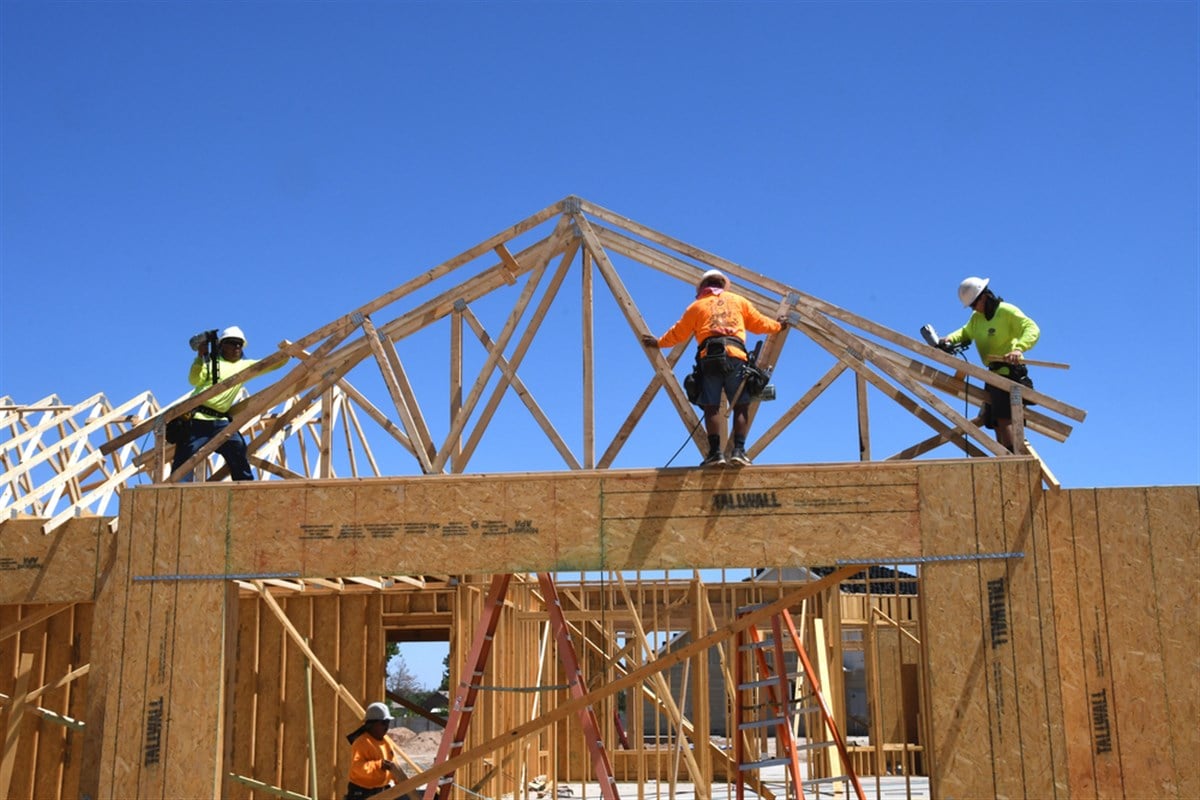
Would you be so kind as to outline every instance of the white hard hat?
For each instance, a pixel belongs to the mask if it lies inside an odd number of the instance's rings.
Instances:
[[[711,269],[702,274],[697,284],[697,290],[706,284],[705,283],[711,279],[719,279],[723,286],[728,286],[728,278],[720,271],[715,269]]]
[[[245,345],[246,339],[244,332],[237,326],[231,326],[220,331],[218,338],[218,344],[222,341],[228,338],[233,338],[241,340]]]
[[[389,708],[385,703],[379,702],[373,702],[367,708],[365,714],[365,721],[369,722],[374,721],[391,721],[392,719]]]
[[[958,289],[958,297],[965,307],[970,307],[985,289],[988,285],[990,279],[975,277],[968,277],[962,281]]]

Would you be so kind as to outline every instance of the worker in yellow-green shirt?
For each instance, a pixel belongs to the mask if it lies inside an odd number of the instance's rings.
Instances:
[[[991,370],[1027,387],[1033,388],[1022,354],[1032,348],[1039,338],[1040,330],[1035,322],[1014,305],[1006,302],[988,287],[990,281],[986,278],[969,277],[961,282],[958,291],[960,301],[973,312],[965,325],[941,339],[939,344],[945,346],[975,344],[980,360]],[[1008,390],[986,384],[988,400],[981,409],[984,424],[996,432],[997,442],[1014,452],[1011,427],[1011,408]]]
[[[189,342],[196,354],[189,371],[189,382],[194,388],[192,395],[199,394],[219,382],[238,374],[256,364],[258,360],[244,357],[245,335],[239,327],[231,326],[221,331],[219,335],[199,334]],[[176,445],[172,463],[173,473],[231,422],[229,410],[238,399],[243,387],[243,383],[236,383],[208,400],[191,414],[190,419],[181,420],[184,426],[183,432],[173,435],[168,429],[168,440]],[[234,481],[254,480],[248,460],[246,443],[241,434],[235,432],[216,449],[224,460]],[[193,476],[189,473],[181,481],[191,481]],[[282,361],[275,369],[284,365]]]

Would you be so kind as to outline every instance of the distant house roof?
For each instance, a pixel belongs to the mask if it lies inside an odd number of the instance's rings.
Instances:
[[[916,595],[918,587],[916,576],[879,565],[871,565],[868,571],[871,594],[887,594]],[[785,582],[805,582],[818,580],[836,570],[835,566],[811,567],[764,568],[756,572],[749,580],[756,582],[780,581]],[[867,594],[867,586],[863,572],[858,572],[843,581],[840,585],[841,592],[849,594]]]

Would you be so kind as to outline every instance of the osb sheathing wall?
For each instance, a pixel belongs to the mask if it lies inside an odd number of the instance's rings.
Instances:
[[[1024,552],[1024,558],[926,565],[922,582],[922,628],[931,711],[931,789],[938,798],[987,797],[1200,797],[1200,626],[1194,605],[1200,569],[1200,491],[1198,487],[1078,490],[1042,493],[1027,491],[1031,477],[1025,465],[1005,460],[984,466],[976,464],[939,475],[944,484],[924,501],[930,516],[936,516],[937,549],[965,553]]]
[[[1194,604],[1200,554],[1200,490],[1196,487],[1081,490],[1042,494],[1030,461],[1005,460],[907,465],[884,483],[895,497],[898,484],[910,486],[923,556],[1023,551],[1024,558],[926,564],[923,568],[923,642],[930,707],[930,762],[934,796],[1199,797],[1200,635]],[[231,752],[222,754],[225,726],[219,676],[226,673],[225,612],[242,631],[241,602],[229,603],[222,581],[138,580],[133,577],[273,570],[281,564],[309,575],[319,560],[278,522],[290,502],[307,525],[332,492],[343,500],[321,514],[353,522],[376,500],[367,482],[342,487],[309,483],[245,488],[261,497],[239,499],[243,486],[209,486],[136,490],[124,501],[121,534],[105,534],[102,521],[76,520],[61,535],[41,536],[39,520],[0,522],[0,693],[13,695],[23,652],[33,656],[27,691],[52,683],[86,659],[93,669],[66,692],[46,691],[35,704],[89,723],[82,749],[72,734],[32,712],[11,724],[6,700],[0,724],[16,743],[7,797],[77,797],[88,781],[89,752],[104,748],[103,767],[90,776],[101,797],[219,795],[220,769],[234,764],[242,733],[231,736]],[[715,479],[691,472],[673,480],[652,479],[681,496],[668,504],[674,514],[694,509],[686,494],[717,490],[775,491],[783,509],[797,509],[816,483],[825,485],[824,508],[871,509],[870,481],[831,481],[876,470],[874,464],[846,468],[761,468]],[[705,524],[664,528],[644,516],[632,524],[636,548],[609,549],[603,562],[581,541],[571,543],[575,565],[629,569],[661,563],[659,544],[733,562],[742,550],[726,545],[723,514]],[[876,529],[850,513],[832,530],[827,517],[811,526],[820,541],[808,539],[800,526],[774,524],[776,564],[829,563],[834,555],[857,556]],[[86,642],[86,596],[97,586],[106,547],[115,542],[117,559],[94,614],[94,647]],[[146,740],[150,695],[171,705],[158,742]],[[429,551],[393,547],[397,572],[416,572]],[[468,515],[477,505],[468,477],[444,487]],[[14,634],[9,631],[56,601],[79,605]],[[378,554],[358,540],[345,559],[352,575]],[[574,494],[587,510],[586,479],[571,475],[561,494]],[[607,516],[576,529],[609,543]],[[733,519],[752,546],[763,539],[753,521]],[[395,493],[412,495],[412,481],[383,481]],[[413,516],[394,504],[380,512],[400,521]],[[99,684],[108,684],[105,704],[87,696]],[[635,473],[618,473],[616,484],[646,482]],[[53,755],[55,738],[68,740],[69,755]],[[688,535],[720,546],[684,548]],[[512,512],[510,489],[503,488],[498,507]],[[245,679],[240,654],[229,685]],[[509,485],[508,477],[487,476],[488,486]],[[886,559],[912,552],[891,547]],[[46,666],[67,651],[68,663]],[[478,551],[464,547],[469,563]]]

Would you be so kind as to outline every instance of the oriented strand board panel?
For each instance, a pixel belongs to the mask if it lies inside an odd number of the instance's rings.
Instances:
[[[1045,524],[1050,533],[1048,550],[1053,610],[1053,621],[1059,694],[1062,710],[1061,729],[1075,733],[1066,740],[1065,760],[1060,767],[1059,779],[1067,781],[1067,796],[1096,797],[1096,779],[1089,738],[1077,733],[1091,729],[1091,719],[1086,681],[1087,660],[1079,611],[1080,601],[1076,570],[1075,539],[1071,506],[1076,492],[1047,493],[1045,500]]]
[[[20,519],[0,521],[0,604],[58,603],[92,601],[100,574],[112,556],[116,538],[109,528],[110,518],[88,517],[70,520],[50,534],[42,533],[43,519]]]
[[[990,649],[985,624],[985,607],[980,600],[978,567],[972,562],[927,564],[921,571],[921,638],[926,651],[926,682],[931,702],[930,781],[934,796],[951,798],[974,797],[997,797],[992,757],[989,691]],[[927,539],[936,540],[938,549],[964,554],[977,553],[975,517],[975,475],[970,468],[935,476],[921,488],[922,518]]]
[[[213,494],[192,497],[186,526],[180,511],[182,490],[169,489],[123,499],[120,546],[110,579],[113,592],[104,609],[120,618],[113,631],[119,644],[109,652],[107,698],[98,794],[107,797],[166,798],[192,796],[220,796],[222,743],[220,720],[225,650],[223,633],[225,586],[222,580],[179,580],[179,576],[218,573],[224,568],[224,538],[215,526],[225,517],[224,498]]]
[[[748,470],[684,469],[400,478],[361,480],[250,483],[136,488],[131,493],[180,492],[181,530],[201,530],[225,544],[228,574],[318,577],[361,574],[562,571],[585,569],[650,569],[827,564],[844,557],[896,560],[921,551],[918,474],[950,474],[965,467],[959,462],[759,467]]]
[[[1114,691],[1108,709],[1120,759],[1124,791],[1128,797],[1157,797],[1180,796],[1177,764],[1172,746],[1173,711],[1169,702],[1165,660],[1163,606],[1160,602],[1160,584],[1149,521],[1149,505],[1145,490],[1099,489],[1096,494],[1104,571],[1104,603],[1112,657],[1111,662]],[[1188,531],[1174,527],[1159,530],[1165,541],[1161,551],[1185,551]],[[1170,593],[1174,587],[1162,585]],[[1194,718],[1190,730],[1196,731]],[[1161,566],[1169,570],[1169,561]]]
[[[1198,780],[1200,669],[1200,633],[1193,596],[1200,577],[1200,511],[1197,487],[1026,492],[1022,464],[1007,459],[977,464],[970,475],[956,474],[957,481],[921,487],[923,533],[945,545],[956,536],[966,552],[1023,552],[1022,559],[925,565],[922,574],[922,619],[932,705],[933,784],[935,796],[1124,797],[1194,797]]]
[[[1053,797],[1065,795],[1065,782],[1055,774],[1064,757],[1065,744],[1057,689],[1047,687],[1055,682],[1052,613],[1047,570],[1047,533],[1041,527],[1043,497],[1035,464],[1015,458],[974,461],[965,471],[936,476],[939,482],[922,482],[922,531],[928,554],[954,550],[965,557],[963,561],[929,563],[922,568],[922,619],[931,707],[932,784],[937,797]],[[1020,557],[990,558],[984,556],[1019,553]]]
[[[1166,703],[1170,714],[1169,749],[1173,772],[1177,777],[1176,788],[1180,797],[1200,797],[1200,688],[1197,683],[1200,672],[1200,616],[1196,602],[1196,588],[1200,580],[1200,487],[1146,488],[1150,558],[1154,574],[1156,620],[1162,654]]]

